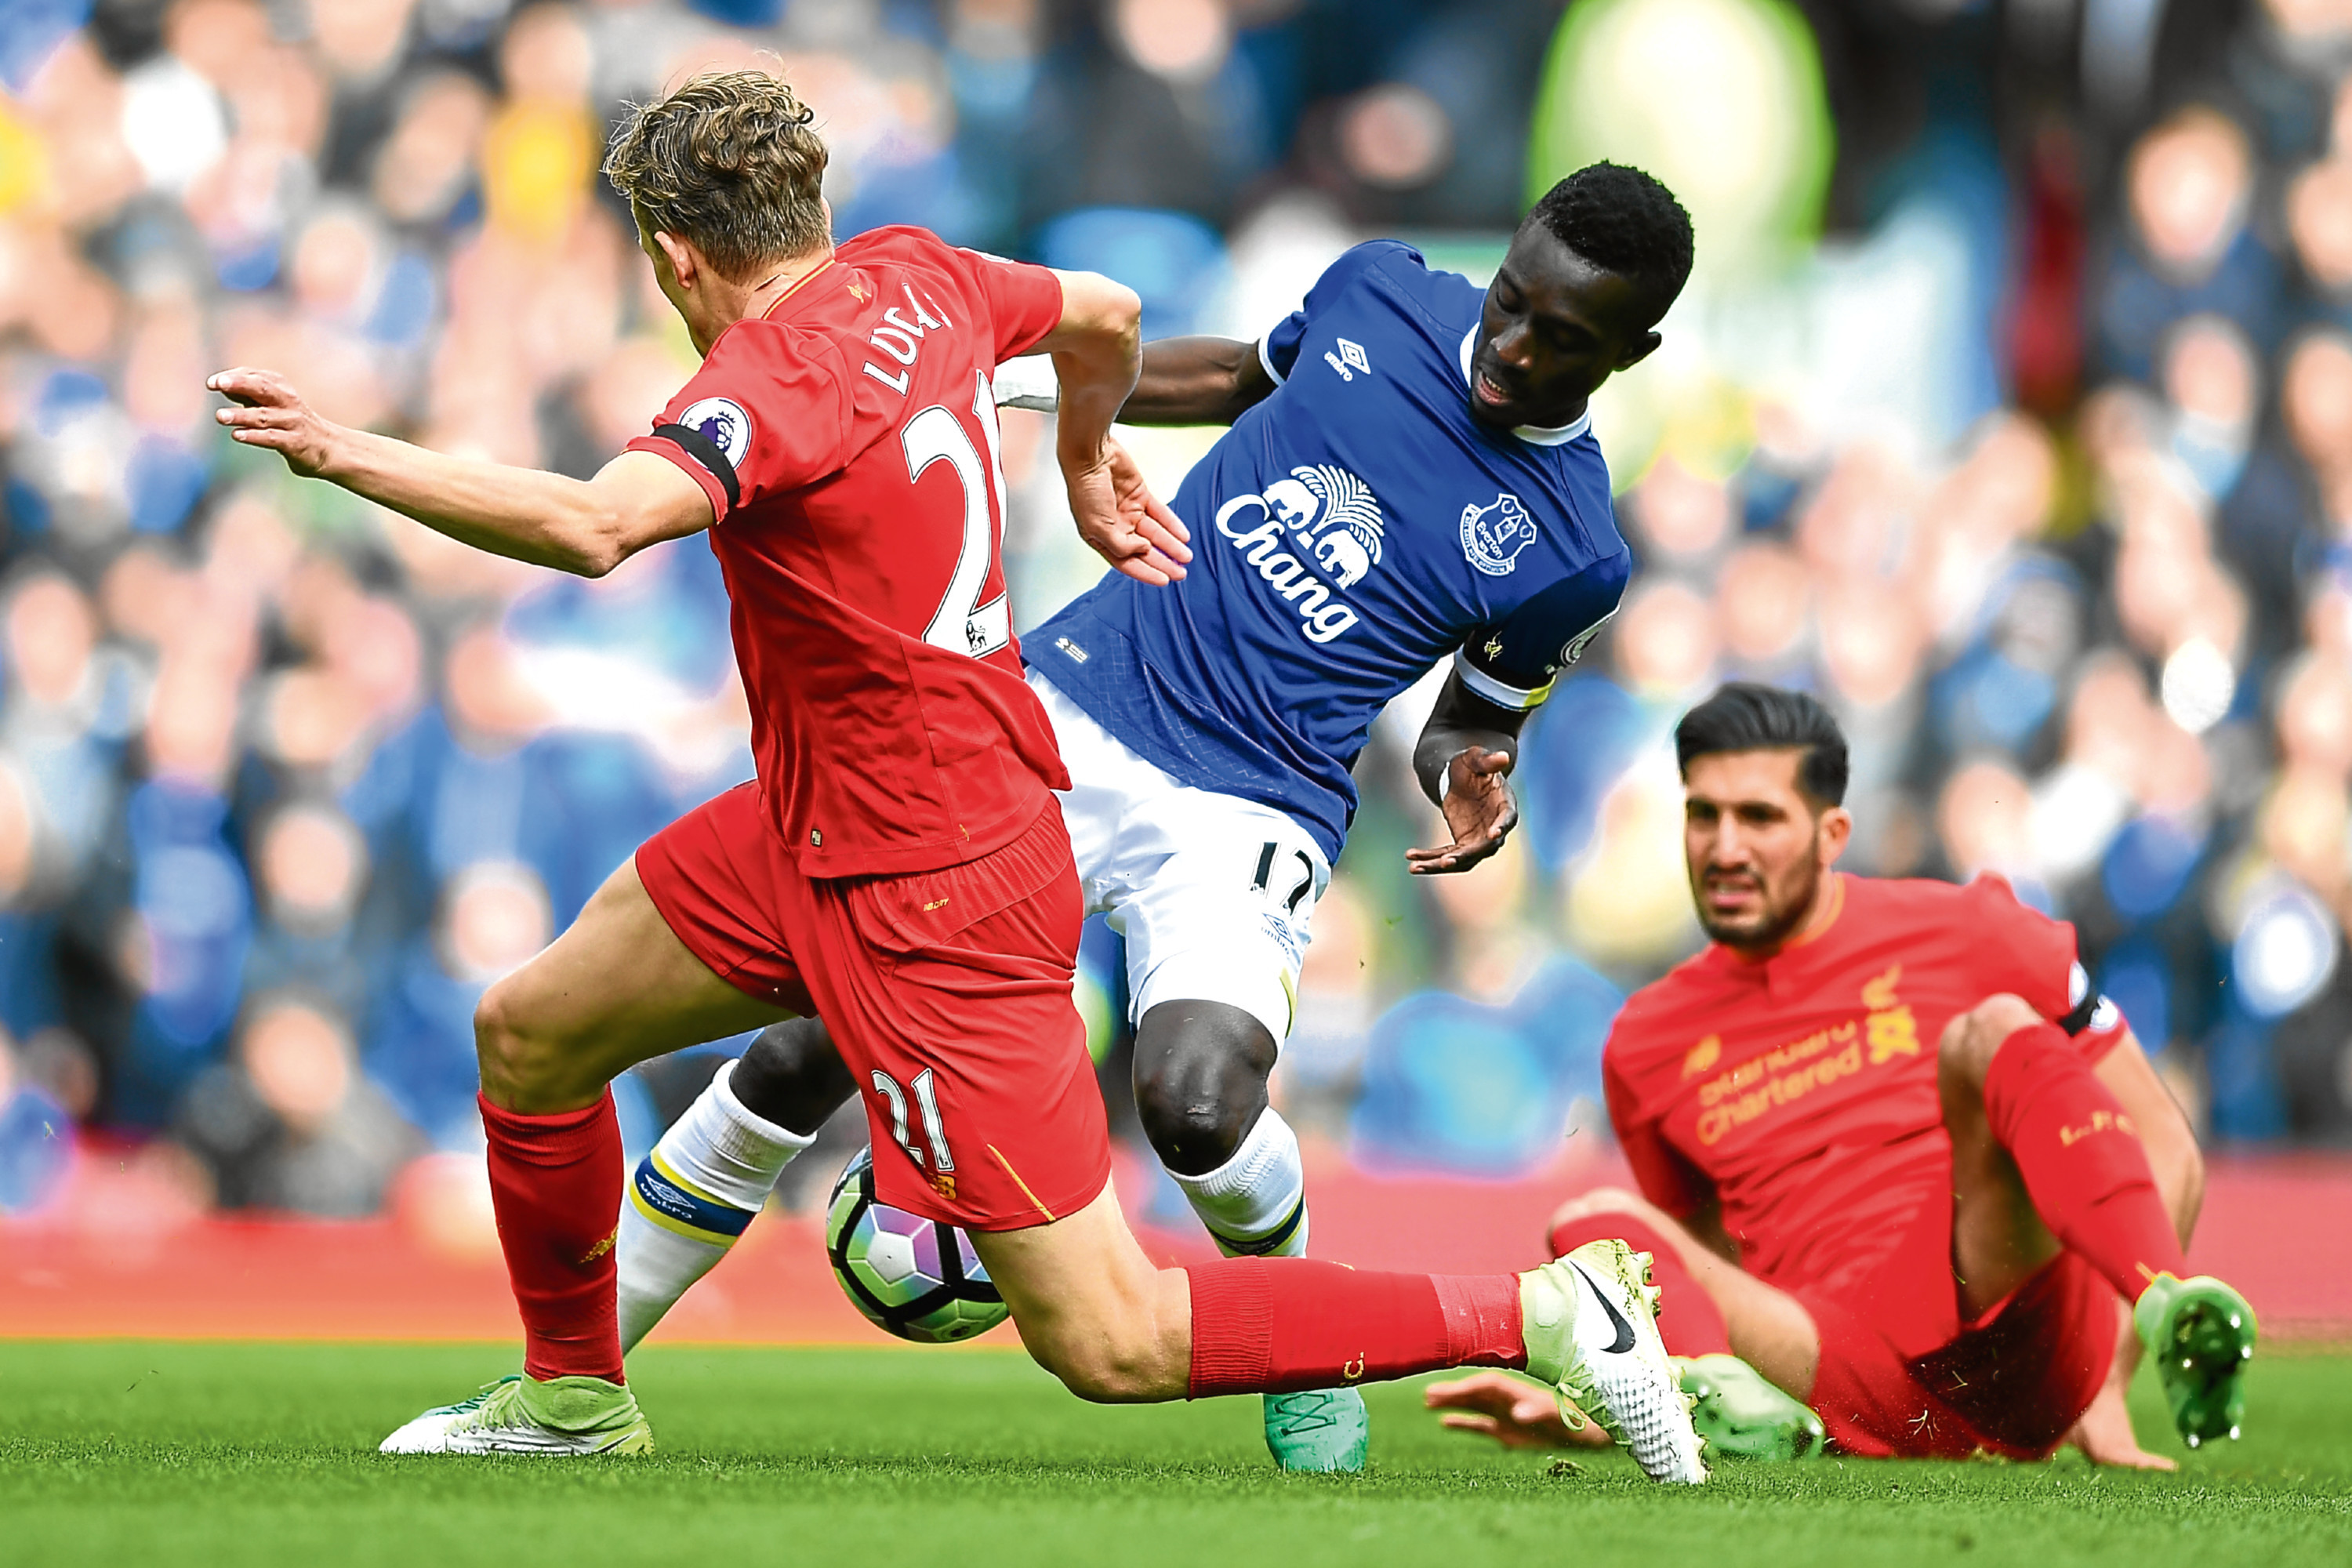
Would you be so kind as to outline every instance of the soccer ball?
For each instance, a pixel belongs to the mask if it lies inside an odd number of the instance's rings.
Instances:
[[[939,1343],[970,1339],[1004,1321],[1009,1311],[962,1230],[877,1202],[871,1151],[865,1148],[851,1160],[833,1187],[828,1202],[825,1233],[826,1254],[841,1287],[861,1313],[889,1333],[916,1342]]]

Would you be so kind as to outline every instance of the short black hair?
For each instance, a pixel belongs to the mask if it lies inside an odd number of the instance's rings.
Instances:
[[[1828,807],[1842,805],[1849,783],[1848,742],[1833,715],[1811,694],[1751,682],[1728,682],[1683,717],[1675,732],[1678,768],[1685,778],[1691,763],[1704,756],[1759,750],[1801,749],[1798,785],[1809,798]]]
[[[1570,250],[1593,266],[1636,281],[1653,310],[1645,328],[1662,318],[1685,284],[1693,267],[1694,236],[1688,214],[1664,184],[1640,169],[1601,161],[1559,181],[1535,205],[1526,221],[1540,224]]]

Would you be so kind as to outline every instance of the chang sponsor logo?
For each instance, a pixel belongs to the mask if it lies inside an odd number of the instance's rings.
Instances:
[[[1301,619],[1303,636],[1318,644],[1328,644],[1360,623],[1358,613],[1337,596],[1359,582],[1381,561],[1384,523],[1378,502],[1366,484],[1348,470],[1328,464],[1297,468],[1261,493],[1237,496],[1223,503],[1214,517],[1218,531],[1244,553],[1244,559]]]

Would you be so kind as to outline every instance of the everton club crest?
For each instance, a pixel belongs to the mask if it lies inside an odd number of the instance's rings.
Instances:
[[[1488,506],[1466,505],[1459,518],[1462,542],[1467,561],[1483,574],[1499,577],[1514,571],[1518,554],[1538,537],[1538,526],[1520,500],[1510,492],[1502,492]]]

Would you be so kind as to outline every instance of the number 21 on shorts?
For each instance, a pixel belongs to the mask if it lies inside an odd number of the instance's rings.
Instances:
[[[947,1139],[936,1093],[933,1070],[926,1067],[903,1088],[889,1074],[877,1068],[871,1074],[871,1082],[888,1108],[893,1139],[943,1197],[955,1196],[955,1163]],[[908,1100],[911,1094],[927,1148],[916,1144],[908,1113]]]

